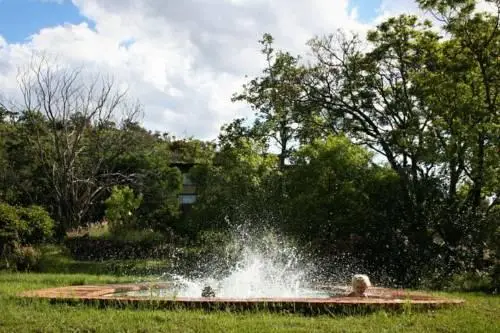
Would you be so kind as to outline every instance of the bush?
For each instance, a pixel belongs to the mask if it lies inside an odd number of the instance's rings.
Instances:
[[[2,261],[0,263],[0,268],[10,268],[13,260],[12,255],[15,247],[19,245],[20,238],[19,236],[19,232],[22,228],[22,225],[15,207],[9,205],[4,203],[0,203],[0,256],[2,257]]]
[[[54,222],[43,208],[39,206],[23,207],[17,207],[9,205],[5,203],[0,203],[0,255],[3,259],[0,267],[13,268],[20,270],[30,270],[36,267],[40,257],[39,252],[31,246],[48,240],[52,235]]]
[[[32,205],[34,206],[18,208],[18,211],[21,221],[23,221],[26,227],[21,236],[22,242],[26,244],[41,244],[51,239],[53,235],[54,222],[46,210],[42,206]]]
[[[4,203],[0,203],[0,239],[3,244],[7,244],[18,243],[27,245],[38,244],[42,243],[48,240],[52,237],[54,225],[54,221],[45,210],[42,206],[18,207],[12,206]]]
[[[4,245],[11,244],[20,241],[20,233],[25,231],[26,227],[21,221],[16,207],[4,203],[0,203],[0,243]]]
[[[190,242],[184,246],[177,248],[173,261],[173,267],[174,273],[186,275],[192,278],[198,278],[208,275],[215,278],[222,278],[231,269],[238,258],[241,248],[235,244],[233,245],[231,234],[227,232],[212,230],[205,230],[199,232],[195,241]]]
[[[15,264],[16,269],[22,271],[29,271],[37,269],[39,265],[41,256],[40,252],[31,246],[16,246],[13,252],[10,256],[11,261]]]
[[[230,243],[232,239],[230,235],[226,232],[208,230],[198,232],[198,244],[200,251],[203,255],[211,256],[220,257],[226,254],[226,246]]]
[[[134,213],[140,205],[142,201],[142,195],[136,196],[131,188],[127,186],[123,187],[113,186],[111,196],[105,201],[106,209],[105,214],[106,218],[109,222],[111,233],[120,232],[121,230],[134,229],[136,220]]]
[[[490,272],[482,272],[478,271],[476,272],[469,272],[453,275],[448,285],[447,290],[454,291],[481,292],[485,292],[490,293],[495,292],[494,280]]]

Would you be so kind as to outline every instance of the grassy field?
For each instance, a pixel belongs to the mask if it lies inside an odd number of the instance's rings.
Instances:
[[[467,303],[459,308],[425,312],[386,313],[381,311],[367,315],[341,316],[325,316],[307,317],[299,315],[262,312],[256,313],[238,313],[190,311],[172,311],[145,309],[136,309],[98,308],[86,305],[51,304],[45,301],[21,299],[15,297],[17,293],[27,290],[68,285],[99,283],[130,282],[138,281],[138,278],[93,275],[85,274],[64,274],[4,273],[0,272],[0,332],[187,332],[376,332],[500,332],[500,297],[474,294],[447,294],[450,296],[464,298]]]

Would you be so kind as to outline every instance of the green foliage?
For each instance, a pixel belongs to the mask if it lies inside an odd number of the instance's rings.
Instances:
[[[449,282],[446,289],[454,291],[484,292],[494,292],[498,293],[498,281],[496,286],[494,286],[492,275],[487,272],[481,272],[467,272],[454,275]]]
[[[280,150],[279,156],[280,168],[284,168],[286,160],[292,151],[293,141],[298,136],[299,130],[293,126],[298,124],[299,111],[305,116],[307,110],[301,102],[303,95],[303,90],[300,83],[305,73],[305,68],[299,65],[299,57],[295,57],[287,52],[275,52],[273,45],[273,37],[269,34],[264,34],[260,42],[267,64],[263,72],[264,76],[252,80],[243,86],[243,92],[233,96],[233,101],[246,101],[255,112],[257,118],[248,134],[254,138],[276,145]]]
[[[120,242],[129,243],[141,243],[160,244],[168,241],[168,239],[165,235],[160,232],[149,229],[141,229],[137,230],[124,230],[120,232],[112,234],[107,238]]]
[[[4,248],[0,250],[5,251],[7,247],[11,247],[17,243],[21,241],[20,235],[26,231],[26,226],[21,220],[19,216],[18,211],[14,206],[9,205],[5,203],[0,203],[0,242]]]
[[[295,228],[294,234],[301,235],[310,241],[325,237],[331,242],[339,236],[339,232],[345,232],[344,236],[363,230],[362,224],[363,216],[369,216],[366,212],[367,194],[363,187],[369,175],[370,154],[362,148],[351,144],[346,137],[329,137],[324,140],[317,140],[311,144],[303,147],[295,155],[296,163],[295,167],[289,170],[287,191],[289,198],[288,202],[290,217],[295,223],[287,222],[285,227]]]
[[[193,210],[189,215],[186,225],[190,232],[196,234],[197,231],[205,229],[223,229],[229,227],[228,223],[241,223],[244,218],[259,220],[269,218],[268,213],[272,213],[268,209],[275,200],[267,185],[275,179],[278,165],[276,156],[263,154],[263,148],[262,144],[251,139],[241,138],[232,146],[224,146],[215,159],[213,164],[196,166],[191,170],[191,178],[197,185],[198,198]]]
[[[205,163],[213,158],[215,149],[215,145],[211,142],[207,142],[192,138],[178,140],[174,138],[168,138],[166,141],[171,161],[175,163],[189,163],[198,164]]]
[[[41,254],[37,249],[31,246],[15,246],[12,252],[9,256],[9,260],[14,263],[17,270],[22,271],[30,271],[38,269],[40,264]]]
[[[111,275],[115,276],[115,281],[118,281],[118,276],[123,276],[129,279],[132,276],[152,276],[156,277],[164,273],[169,264],[169,260],[147,259],[143,258],[137,259],[120,259],[114,258],[106,260],[77,260],[71,257],[71,253],[65,247],[58,245],[51,245],[49,246],[44,246],[40,248],[41,256],[37,266],[37,272],[44,273],[63,273],[67,276],[77,276],[82,273],[88,274],[94,277],[102,277],[106,275]],[[83,284],[87,283],[88,279],[81,279],[79,284]],[[72,283],[77,285],[77,282]]]
[[[295,165],[287,171],[287,199],[282,210],[287,213],[282,228],[299,239],[303,245],[307,244],[311,251],[324,258],[341,258],[346,256],[363,265],[373,275],[381,274],[395,276],[404,275],[408,247],[403,234],[404,226],[401,216],[402,204],[398,177],[390,168],[378,166],[372,163],[372,154],[362,147],[353,144],[344,136],[331,136],[324,139],[316,140],[309,145],[303,146],[293,157]],[[325,264],[325,270],[331,269],[334,273],[336,267]],[[336,261],[326,260],[336,266]]]
[[[13,267],[19,270],[28,270],[36,268],[39,258],[39,252],[30,245],[39,244],[50,239],[53,231],[54,223],[46,211],[41,206],[23,207],[16,207],[4,203],[0,203],[0,243],[2,246],[0,249],[0,255],[4,262],[0,264],[0,268],[3,264],[7,268]]]
[[[50,240],[52,236],[54,226],[54,222],[43,207],[38,206],[22,207],[17,207],[9,205],[5,203],[0,203],[0,230],[3,244],[21,243],[22,244],[39,244]]]
[[[29,117],[38,123],[42,127],[44,123],[43,117],[38,114],[33,114],[29,113],[15,121],[0,123],[0,200],[12,204],[27,206],[33,204],[41,204],[45,206],[49,203],[53,202],[53,198],[49,189],[46,178],[41,176],[42,172],[42,164],[32,158],[37,153],[30,141],[33,137],[35,131],[40,129],[27,125],[26,117]]]
[[[54,221],[43,207],[35,205],[28,207],[23,207],[18,209],[20,219],[25,222],[26,227],[25,231],[20,235],[23,242],[27,244],[42,244],[52,239],[54,227]]]
[[[135,212],[142,202],[142,195],[136,196],[133,190],[127,186],[122,187],[114,186],[110,197],[105,201],[106,209],[105,217],[109,222],[111,233],[116,233],[125,230],[137,228]]]
[[[310,44],[317,60],[316,65],[311,67],[307,87],[309,100],[323,107],[324,118],[338,131],[342,130],[352,139],[366,146],[384,157],[399,179],[399,213],[391,223],[398,227],[386,231],[410,245],[398,248],[398,255],[406,258],[416,270],[404,279],[415,281],[418,275],[438,271],[445,275],[450,274],[449,269],[468,269],[481,266],[481,258],[494,224],[490,224],[493,207],[498,204],[497,199],[486,203],[489,196],[498,197],[497,173],[500,162],[498,135],[500,74],[498,63],[498,20],[496,16],[472,11],[475,1],[419,1],[424,8],[434,10],[443,20],[447,38],[432,28],[430,23],[408,15],[390,18],[368,34],[367,38],[372,48],[367,52],[362,48],[359,39],[341,33],[313,39]],[[442,262],[432,264],[437,255]]]
[[[198,233],[196,245],[199,247],[199,252],[201,256],[205,256],[207,258],[216,258],[221,259],[225,261],[231,262],[228,257],[227,249],[229,244],[232,240],[230,233],[224,230],[223,231],[205,230]]]
[[[72,258],[76,260],[89,260],[93,261],[108,260],[152,259],[166,259],[171,257],[174,253],[174,249],[172,240],[160,233],[149,230],[121,230],[116,233],[111,234],[107,237],[93,238],[87,236],[79,237],[67,237],[64,242],[65,247],[67,248]]]
[[[88,228],[87,233],[90,238],[105,238],[111,236],[110,228],[109,227],[109,223],[108,223],[102,222],[104,223],[99,223],[91,224]]]
[[[182,185],[182,179],[180,171],[177,168],[170,166],[170,151],[167,143],[157,143],[144,158],[145,167],[144,174],[144,178],[136,188],[141,193],[143,200],[137,211],[137,215],[140,222],[140,226],[144,228],[151,228],[158,231],[167,232],[171,230],[174,226],[179,217],[179,209],[178,194]]]
[[[480,292],[492,294],[498,294],[500,290],[499,268],[498,265],[491,265],[483,269],[476,268],[472,270],[463,269],[456,272],[445,278],[442,276],[429,274],[425,275],[421,282],[421,287],[428,289],[469,292]]]

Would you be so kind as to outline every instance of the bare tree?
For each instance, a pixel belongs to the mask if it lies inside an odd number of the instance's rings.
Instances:
[[[113,163],[127,148],[127,136],[118,128],[132,122],[141,110],[138,104],[128,104],[125,91],[118,90],[111,78],[100,75],[89,76],[80,68],[61,67],[44,56],[33,58],[29,65],[19,71],[18,79],[23,99],[22,110],[33,129],[32,140],[37,152],[35,157],[39,159],[53,193],[56,209],[53,213],[59,222],[61,235],[69,228],[83,224],[96,200],[111,186],[130,180],[134,175],[117,172],[113,168]]]

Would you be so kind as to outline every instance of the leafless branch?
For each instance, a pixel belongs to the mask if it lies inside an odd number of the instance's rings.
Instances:
[[[58,208],[58,219],[70,226],[80,223],[97,196],[112,185],[120,183],[125,179],[130,179],[131,175],[124,175],[103,170],[127,149],[124,135],[110,135],[117,132],[122,123],[134,120],[141,111],[137,103],[129,103],[126,90],[117,89],[113,78],[105,75],[90,75],[84,71],[83,67],[70,67],[61,65],[44,55],[33,57],[30,63],[18,72],[18,80],[23,99],[22,111],[41,115],[48,125],[42,130],[40,124],[34,124],[33,143],[38,149],[38,156],[45,168],[46,177],[51,181]],[[97,129],[101,125],[109,126],[101,131]]]

